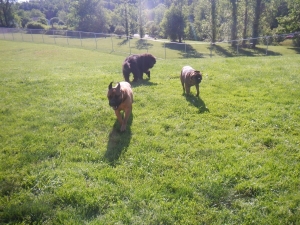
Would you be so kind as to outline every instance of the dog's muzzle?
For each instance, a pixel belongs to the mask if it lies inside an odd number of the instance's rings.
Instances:
[[[113,101],[109,101],[109,105],[115,110],[117,110],[117,109],[121,103],[122,102]]]

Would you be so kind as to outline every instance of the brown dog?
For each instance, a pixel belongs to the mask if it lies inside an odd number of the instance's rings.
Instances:
[[[126,129],[127,122],[132,111],[133,95],[132,88],[131,90],[131,85],[127,82],[119,82],[115,87],[111,87],[113,82],[111,82],[108,87],[108,91],[107,96],[109,101],[109,105],[114,109],[118,120],[121,125],[121,131],[125,131]],[[123,119],[121,114],[120,111],[122,110],[125,112],[124,119]]]
[[[181,71],[181,73],[180,77],[183,89],[183,92],[187,94],[187,95],[190,94],[190,87],[195,85],[196,87],[197,92],[196,96],[199,97],[199,85],[202,79],[202,74],[198,71],[194,69],[190,66],[184,66]]]

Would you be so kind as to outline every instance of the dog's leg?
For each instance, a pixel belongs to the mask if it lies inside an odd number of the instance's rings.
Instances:
[[[190,93],[190,86],[186,84],[185,85],[185,89],[186,95],[189,95]]]
[[[183,90],[183,95],[185,92],[185,88],[184,83],[181,79],[181,82]]]
[[[121,126],[121,131],[125,131],[126,130],[127,122],[131,113],[132,109],[131,106],[129,109],[128,107],[125,111],[125,116]]]
[[[140,78],[140,73],[139,69],[135,68],[131,70],[133,71],[132,72],[134,77],[133,82],[135,82],[139,80]]]
[[[185,94],[185,90],[184,81],[182,74],[182,71],[180,77],[180,78],[183,90],[183,94]]]
[[[115,115],[116,115],[118,120],[122,127],[123,121],[122,116],[119,110],[115,110]]]
[[[197,92],[196,96],[199,97],[199,84],[194,85],[196,86],[196,90]]]
[[[129,81],[130,72],[129,72],[125,70],[123,70],[123,76],[126,82],[130,82]]]

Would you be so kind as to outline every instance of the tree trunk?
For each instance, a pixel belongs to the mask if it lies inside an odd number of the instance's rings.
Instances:
[[[261,5],[261,1],[263,0],[256,0],[255,10],[254,14],[255,14],[254,18],[253,25],[252,37],[254,38],[252,44],[253,42],[253,48],[255,48],[257,43],[258,43],[258,40],[257,40],[259,33],[259,23],[261,12],[260,13]]]
[[[238,43],[239,42],[233,40],[237,40],[237,4],[236,0],[231,0],[232,8],[232,18],[233,22],[232,20],[231,36],[231,41],[232,39],[231,46],[233,47],[237,45]]]
[[[211,42],[214,44],[216,41],[216,0],[211,0],[211,13],[212,29],[212,35],[211,40],[212,38]]]
[[[125,30],[127,41],[129,38],[129,33],[128,18],[128,11],[127,10],[128,4],[127,0],[125,3]]]
[[[248,0],[245,0],[245,5],[244,18],[244,22],[243,27],[244,25],[243,32],[243,39],[242,46],[245,47],[246,45],[247,31],[248,15]]]

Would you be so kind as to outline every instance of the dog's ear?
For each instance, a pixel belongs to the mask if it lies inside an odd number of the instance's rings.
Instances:
[[[114,82],[111,82],[108,87],[109,90],[112,89],[112,83]]]
[[[120,89],[120,84],[119,82],[116,88],[117,91],[119,92],[121,88]]]

